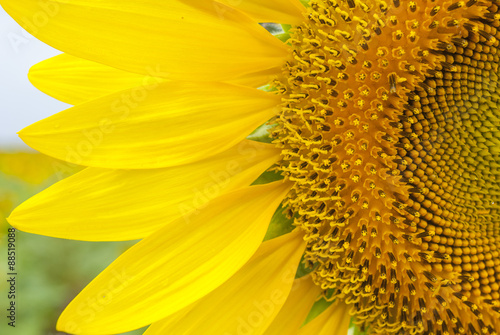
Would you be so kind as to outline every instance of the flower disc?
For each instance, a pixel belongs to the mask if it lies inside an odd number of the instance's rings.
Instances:
[[[289,41],[294,51],[276,85],[282,95],[283,106],[273,133],[276,145],[282,149],[281,171],[295,184],[287,199],[287,205],[296,225],[305,232],[308,245],[305,257],[315,282],[329,299],[342,299],[352,307],[351,312],[363,326],[369,326],[373,333],[492,334],[499,328],[500,268],[500,223],[498,211],[500,151],[499,130],[498,48],[500,35],[497,2],[407,1],[311,1],[306,22],[295,28]]]

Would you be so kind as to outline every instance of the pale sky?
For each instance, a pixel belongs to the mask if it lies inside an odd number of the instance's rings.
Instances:
[[[11,147],[26,147],[15,132],[39,120],[65,109],[70,106],[49,97],[32,86],[27,77],[28,70],[33,65],[43,60],[59,54],[60,52],[46,45],[30,35],[25,31],[0,7],[0,148]]]

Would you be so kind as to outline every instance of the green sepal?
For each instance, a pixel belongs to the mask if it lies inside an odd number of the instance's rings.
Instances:
[[[260,185],[270,183],[276,181],[281,180],[284,178],[279,171],[272,170],[270,171],[268,170],[261,174],[252,184],[253,185]]]
[[[289,32],[292,27],[292,25],[288,24],[281,24],[281,27],[283,31],[283,33],[289,33]]]
[[[286,33],[281,33],[283,34],[278,34],[274,36],[276,37],[283,42],[286,43],[290,38],[291,37],[290,34]]]
[[[267,92],[273,92],[277,91],[277,89],[274,85],[269,84],[262,86],[257,89]]]
[[[313,268],[306,267],[306,263],[304,260],[304,255],[303,255],[298,267],[297,270],[295,278],[300,278],[305,276],[312,272],[315,269]]]
[[[292,27],[292,26],[287,24],[283,24],[281,25],[282,29],[282,32],[278,34],[274,34],[274,36],[281,40],[281,41],[285,43],[289,40],[291,36],[290,34],[290,30]]]
[[[284,210],[281,204],[274,214],[270,222],[268,229],[264,238],[264,241],[272,239],[283,235],[291,232],[295,228],[293,225],[293,218],[289,219],[283,212]]]
[[[270,124],[266,122],[253,131],[250,135],[247,136],[247,139],[259,142],[266,143],[272,143],[273,140],[270,135],[270,129],[271,129],[277,125],[275,124]]]
[[[328,308],[334,301],[328,301],[323,298],[321,298],[321,299],[315,302],[311,309],[302,326],[306,325],[308,323],[318,316]]]

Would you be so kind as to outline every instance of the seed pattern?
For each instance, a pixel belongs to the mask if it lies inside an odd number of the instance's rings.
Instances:
[[[456,1],[433,1],[329,0],[312,2],[304,24],[295,27],[289,42],[294,51],[275,85],[282,96],[283,106],[272,135],[275,143],[283,151],[279,168],[294,185],[286,200],[290,217],[295,216],[295,225],[303,229],[308,244],[305,256],[306,265],[312,269],[312,277],[328,299],[341,299],[351,306],[351,313],[362,327],[368,327],[372,333],[391,334],[496,334],[500,327],[500,259],[498,251],[500,244],[499,196],[500,152],[498,66],[500,30],[500,2]]]

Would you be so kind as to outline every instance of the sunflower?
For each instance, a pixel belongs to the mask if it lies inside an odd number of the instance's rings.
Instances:
[[[309,0],[239,0],[147,0],[124,2],[113,0],[1,0],[6,11],[37,38],[66,53],[34,66],[29,78],[41,91],[76,106],[32,125],[20,132],[21,139],[40,152],[87,168],[40,193],[17,208],[8,219],[13,226],[25,231],[62,238],[94,241],[142,239],[103,271],[68,305],[58,321],[57,329],[76,334],[103,334],[124,332],[151,324],[145,334],[342,334],[348,330],[351,315],[359,326],[372,334],[496,334],[500,329],[500,228],[499,205],[500,187],[499,74],[500,2],[494,1]],[[282,30],[274,36],[262,27],[265,22],[281,23]]]

